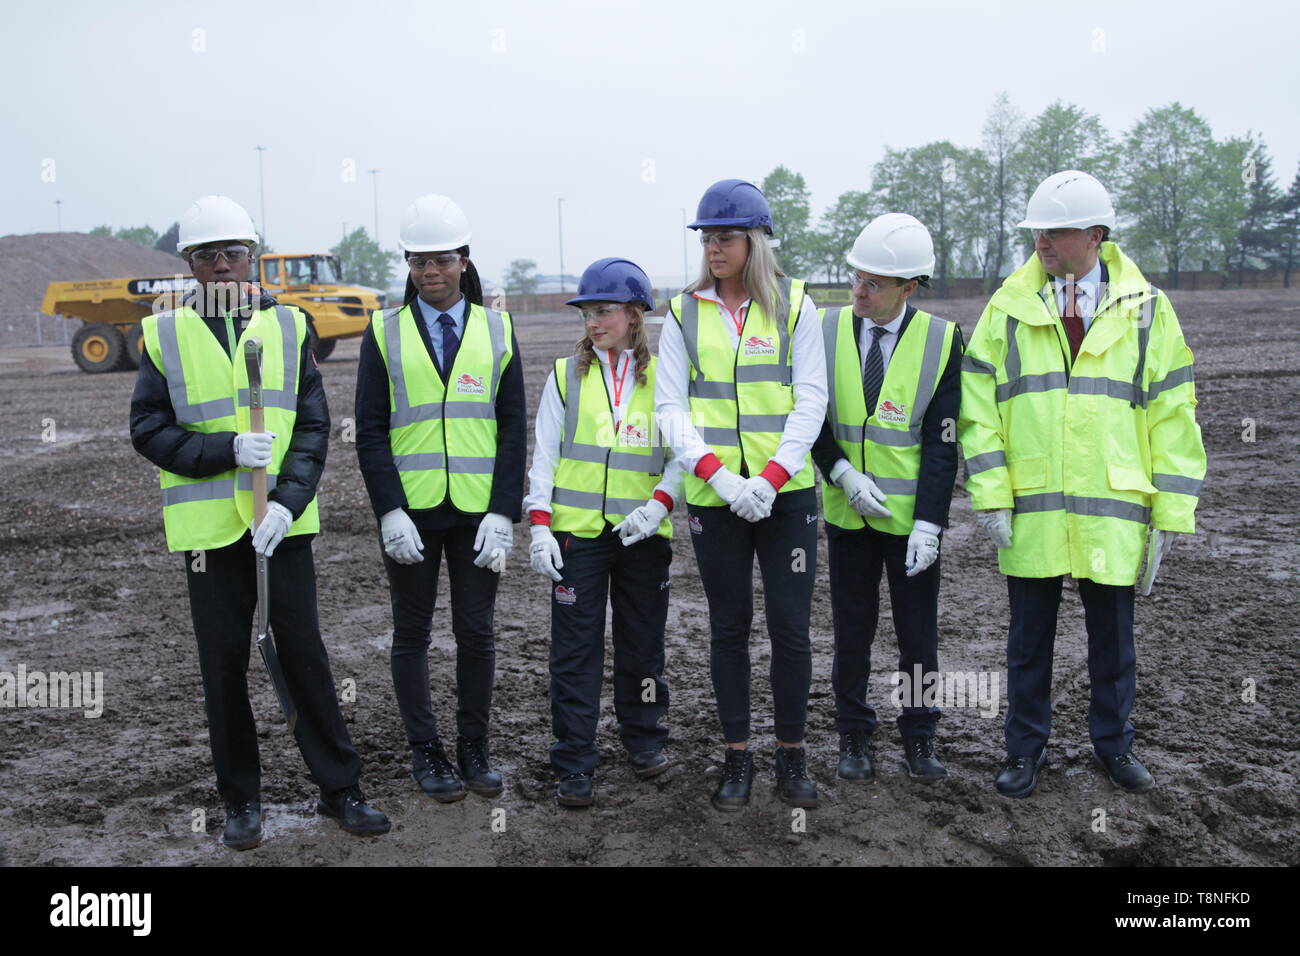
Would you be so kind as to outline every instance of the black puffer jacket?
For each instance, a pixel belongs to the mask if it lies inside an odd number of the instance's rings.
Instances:
[[[134,448],[159,468],[190,478],[205,478],[235,467],[234,432],[201,433],[178,426],[165,377],[157,368],[146,351],[142,356],[131,405],[130,432]],[[288,509],[295,519],[299,517],[313,498],[325,464],[330,434],[330,419],[322,377],[305,340],[299,364],[298,401],[293,435],[274,489],[267,497]],[[204,321],[223,348],[229,350],[223,316],[204,316]],[[278,303],[269,293],[263,293],[257,308],[270,309]],[[240,315],[235,313],[236,332],[243,330]]]

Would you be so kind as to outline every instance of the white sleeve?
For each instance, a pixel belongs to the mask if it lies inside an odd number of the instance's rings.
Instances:
[[[564,416],[564,408],[555,379],[553,367],[543,388],[537,414],[535,428],[535,440],[532,463],[528,473],[529,493],[524,499],[523,506],[525,514],[535,510],[550,513],[555,468],[558,463]]]
[[[693,474],[698,461],[713,450],[703,441],[691,420],[688,395],[689,365],[679,324],[671,313],[671,306],[662,326],[658,347],[659,353],[656,374],[655,404],[657,424],[663,439],[673,450],[684,471]]]
[[[677,510],[684,501],[683,493],[685,474],[685,469],[681,459],[670,448],[666,449],[667,458],[663,475],[655,490],[663,492],[671,497],[674,503],[673,510]]]
[[[826,415],[828,396],[824,344],[819,316],[810,296],[805,294],[792,340],[794,407],[788,416],[782,438],[773,459],[793,477],[805,466],[810,450],[820,433]]]

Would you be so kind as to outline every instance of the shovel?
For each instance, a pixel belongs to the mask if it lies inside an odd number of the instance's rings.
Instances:
[[[297,711],[292,701],[269,627],[269,573],[267,556],[259,553],[256,557],[257,595],[257,635],[256,646],[262,657],[286,720],[291,735],[296,727]],[[264,432],[264,398],[261,380],[261,340],[250,336],[245,343],[245,357],[249,387],[251,431]],[[262,523],[267,509],[268,491],[267,472],[265,466],[252,469],[252,487],[254,502],[254,531]]]

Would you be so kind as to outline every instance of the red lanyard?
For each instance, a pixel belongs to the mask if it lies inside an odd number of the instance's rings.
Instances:
[[[614,392],[615,431],[617,436],[621,427],[621,421],[619,417],[619,413],[623,388],[631,362],[630,358],[624,363],[622,373],[615,378],[616,361],[613,350],[608,350],[610,365],[610,377],[613,384]]]
[[[742,336],[743,327],[747,310],[746,306],[742,305],[738,317],[729,310],[723,302],[723,309],[727,314],[735,328],[738,336]]]

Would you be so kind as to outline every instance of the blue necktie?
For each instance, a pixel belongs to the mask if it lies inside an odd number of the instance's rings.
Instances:
[[[441,327],[442,337],[442,363],[445,376],[449,376],[458,350],[459,340],[456,334],[454,321],[448,313],[441,313],[437,321]]]
[[[888,330],[882,326],[875,325],[870,329],[873,338],[866,357],[863,373],[863,387],[866,410],[868,417],[874,414],[884,376],[883,354],[880,345],[880,340]]]

